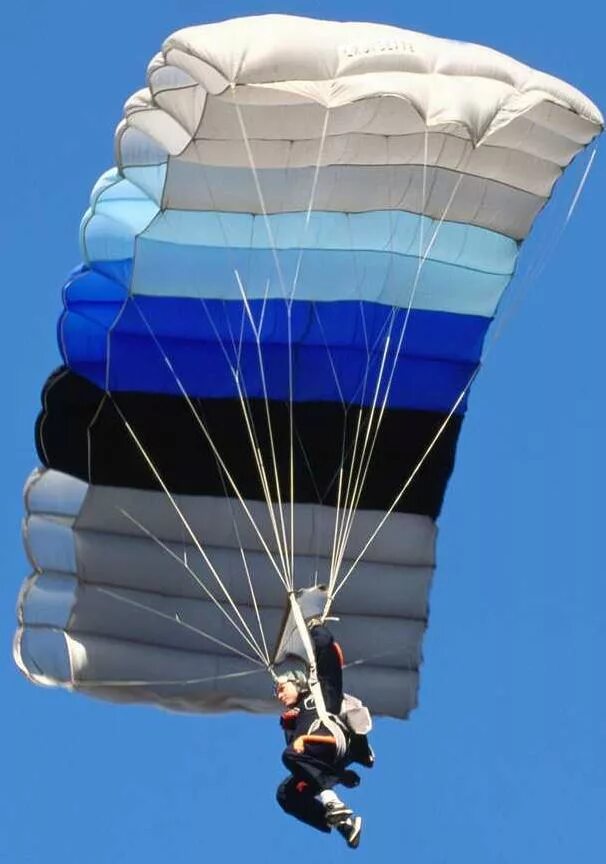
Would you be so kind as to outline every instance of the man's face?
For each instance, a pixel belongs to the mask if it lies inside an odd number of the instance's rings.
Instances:
[[[276,690],[276,697],[285,708],[291,708],[295,706],[299,699],[299,691],[295,684],[291,681],[287,681],[278,683]]]

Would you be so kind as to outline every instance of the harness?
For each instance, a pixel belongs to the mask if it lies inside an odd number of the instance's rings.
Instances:
[[[302,700],[302,705],[305,710],[316,711],[319,715],[310,725],[307,734],[313,735],[319,731],[323,725],[335,739],[336,754],[338,758],[342,758],[346,754],[348,743],[349,731],[348,727],[339,716],[326,712],[324,712],[321,716],[312,692]]]

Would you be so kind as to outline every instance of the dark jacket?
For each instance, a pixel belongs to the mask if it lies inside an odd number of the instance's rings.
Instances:
[[[340,713],[343,696],[342,671],[342,656],[341,651],[328,628],[322,625],[316,625],[309,631],[315,654],[318,678],[321,688],[327,712],[336,715]],[[284,730],[287,745],[290,745],[295,738],[308,734],[313,723],[319,720],[314,698],[308,691],[302,695],[296,707],[283,713],[281,717],[281,725]]]

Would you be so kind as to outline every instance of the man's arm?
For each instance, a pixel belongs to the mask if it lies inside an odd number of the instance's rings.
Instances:
[[[342,673],[342,654],[329,629],[319,622],[313,620],[309,623],[310,631],[310,637],[315,651],[318,677],[322,690],[328,712],[335,714],[340,713],[343,696]]]

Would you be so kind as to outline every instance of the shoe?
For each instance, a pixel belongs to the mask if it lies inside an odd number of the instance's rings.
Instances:
[[[372,748],[368,744],[368,751],[363,762],[361,764],[368,768],[372,768],[374,766],[376,759],[375,754]]]
[[[354,734],[351,739],[350,750],[350,761],[360,764],[367,768],[372,768],[375,763],[375,755],[373,750],[369,743],[366,735],[356,735]]]
[[[362,820],[360,816],[352,816],[354,815],[348,817],[336,826],[336,830],[344,837],[349,848],[357,848],[359,844],[360,840],[362,825]]]
[[[360,777],[354,770],[348,769],[343,772],[341,783],[347,788],[355,788],[360,785]]]
[[[332,827],[337,827],[344,821],[352,816],[352,810],[346,806],[343,802],[331,802],[325,806],[325,818],[328,825]]]

